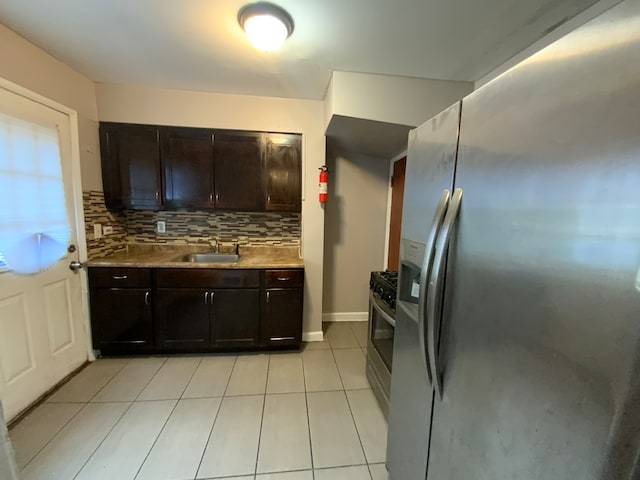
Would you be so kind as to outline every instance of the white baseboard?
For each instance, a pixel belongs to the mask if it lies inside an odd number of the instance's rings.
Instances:
[[[368,321],[368,312],[344,312],[342,313],[324,313],[322,317],[323,322],[364,322]]]
[[[310,332],[303,332],[302,337],[302,341],[305,342],[322,342],[324,339],[323,331],[314,331]]]

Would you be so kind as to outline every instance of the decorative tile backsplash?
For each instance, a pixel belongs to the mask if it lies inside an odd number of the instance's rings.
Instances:
[[[126,251],[127,237],[127,219],[124,212],[112,212],[106,209],[103,192],[97,191],[83,191],[83,197],[86,237],[87,241],[88,257],[91,259]],[[113,227],[113,233],[96,240],[94,236],[93,225],[98,223],[108,225]]]
[[[300,213],[271,213],[184,211],[135,211],[111,212],[106,209],[102,192],[96,191],[88,191],[83,194],[88,248],[90,259],[124,251],[128,243],[159,244],[224,244],[290,246],[300,246]],[[93,236],[93,223],[113,226],[114,233],[96,241]],[[162,234],[156,233],[156,222],[161,220],[166,222],[166,233]]]
[[[300,244],[300,215],[296,213],[270,213],[222,212],[188,211],[127,211],[128,242],[133,243],[163,243],[196,244],[235,243],[242,245],[296,246]],[[156,233],[156,221],[166,221],[166,234]]]

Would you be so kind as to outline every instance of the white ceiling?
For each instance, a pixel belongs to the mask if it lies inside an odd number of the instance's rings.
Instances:
[[[556,27],[596,2],[590,0],[273,0],[292,14],[295,24],[295,31],[281,50],[267,54],[254,50],[245,38],[237,22],[237,12],[248,0],[0,0],[0,22],[95,81],[228,93],[316,99],[323,99],[332,70],[428,78],[475,81]]]

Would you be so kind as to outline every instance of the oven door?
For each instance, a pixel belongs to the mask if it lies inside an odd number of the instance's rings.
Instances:
[[[377,294],[370,292],[369,311],[369,344],[373,347],[390,374],[392,370],[393,347],[395,324],[395,320],[385,303],[379,298]]]

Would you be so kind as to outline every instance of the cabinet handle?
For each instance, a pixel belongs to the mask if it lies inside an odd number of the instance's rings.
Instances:
[[[210,205],[214,203],[213,200],[213,194],[212,192],[209,196],[209,203]]]
[[[267,201],[268,199],[268,203],[271,203],[271,195],[269,195]]]
[[[212,291],[210,294],[210,304],[213,305],[214,303],[214,298],[215,292]]]
[[[216,205],[219,201],[219,194],[217,193],[216,192],[215,197]]]
[[[282,341],[295,340],[295,337],[270,337],[269,341]]]
[[[111,277],[115,280],[124,280],[128,278],[128,276],[127,275],[124,275],[120,276],[113,276]]]
[[[208,302],[209,292],[205,292],[204,297],[204,303],[207,304],[208,304]]]
[[[277,277],[277,280],[280,281],[286,281],[290,280],[290,277]]]
[[[157,203],[159,200],[159,192],[156,192],[155,195],[155,199]]]
[[[148,291],[145,292],[144,300],[146,305],[149,305],[149,298],[150,292]]]
[[[268,290],[266,293],[266,300],[268,304],[270,301],[270,293]]]

